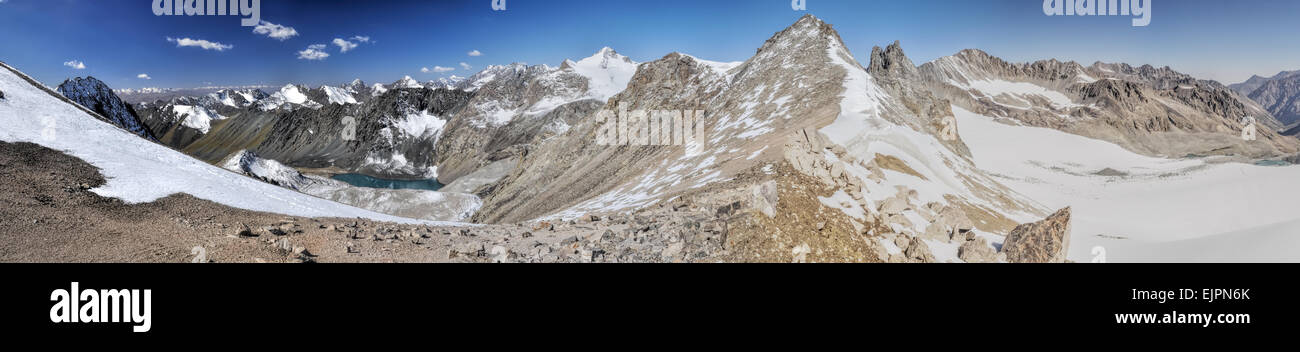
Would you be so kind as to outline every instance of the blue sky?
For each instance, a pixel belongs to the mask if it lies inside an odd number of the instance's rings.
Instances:
[[[468,76],[487,65],[520,62],[556,65],[566,58],[580,59],[608,45],[638,61],[650,61],[676,50],[716,61],[744,61],[774,33],[793,23],[805,12],[792,10],[790,0],[507,0],[507,11],[493,11],[490,0],[405,1],[261,0],[261,20],[294,29],[298,35],[282,40],[256,34],[233,16],[153,16],[151,0],[0,0],[0,59],[52,85],[68,77],[94,75],[116,88],[182,87],[301,83],[313,85],[343,83],[354,78],[387,83],[407,75],[423,81],[450,75]],[[1300,69],[1300,48],[1293,36],[1300,31],[1300,1],[1282,0],[1233,1],[1155,0],[1150,27],[1131,27],[1129,17],[1048,17],[1042,13],[1042,0],[970,1],[920,0],[807,0],[807,11],[833,24],[859,60],[867,60],[871,47],[901,40],[909,56],[918,64],[968,48],[977,48],[1015,62],[1054,58],[1090,63],[1099,61],[1166,66],[1204,78],[1236,83],[1254,74],[1269,76],[1283,70]],[[221,51],[179,46],[167,37],[203,40],[234,46]],[[314,44],[325,44],[329,56],[321,60],[299,59],[299,53]],[[337,37],[359,44],[345,54],[330,42]],[[420,72],[437,66],[456,69],[449,72]],[[84,62],[84,70],[67,66],[67,61]],[[368,44],[351,38],[370,37]],[[477,49],[481,57],[466,54]]]

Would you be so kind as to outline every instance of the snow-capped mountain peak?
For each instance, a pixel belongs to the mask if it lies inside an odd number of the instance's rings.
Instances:
[[[466,78],[454,75],[449,76],[426,82],[425,87],[432,89],[458,89],[462,83],[466,81]]]
[[[330,86],[321,86],[320,89],[323,90],[329,103],[342,105],[351,104],[358,104],[358,101],[347,88],[334,87]]]
[[[395,82],[388,87],[391,89],[419,89],[425,87],[409,76],[404,76],[403,78]]]
[[[585,77],[589,80],[588,89],[588,96],[595,99],[604,100],[617,94],[625,89],[637,70],[638,64],[629,58],[619,54],[611,48],[604,47],[594,55],[575,62],[567,60],[562,66]]]
[[[384,85],[379,83],[375,83],[370,87],[372,96],[378,96],[383,94],[387,92],[389,90]]]
[[[238,90],[230,89],[224,89],[208,94],[206,97],[207,101],[200,105],[207,105],[212,104],[240,108],[246,107],[255,104],[259,101],[268,97],[267,94],[259,89],[242,89]]]
[[[305,92],[308,89],[292,84],[287,84],[274,93],[269,97],[259,102],[259,107],[263,110],[272,110],[278,108],[291,108],[294,106],[301,106],[313,109],[317,109],[323,106],[322,104],[309,99]]]

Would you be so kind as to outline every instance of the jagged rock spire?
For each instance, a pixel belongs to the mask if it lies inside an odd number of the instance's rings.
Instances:
[[[918,73],[916,66],[905,55],[899,41],[896,41],[882,50],[879,46],[874,47],[871,56],[869,67],[869,71],[874,77],[879,78],[909,79],[917,77]]]

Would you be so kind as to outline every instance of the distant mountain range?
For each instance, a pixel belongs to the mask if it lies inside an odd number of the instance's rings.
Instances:
[[[1246,95],[1266,108],[1283,123],[1287,125],[1289,129],[1283,133],[1294,135],[1300,133],[1300,71],[1285,71],[1269,78],[1254,76],[1245,82],[1229,86],[1240,93]]]

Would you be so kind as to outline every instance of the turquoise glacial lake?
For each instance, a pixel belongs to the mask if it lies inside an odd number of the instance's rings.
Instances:
[[[377,178],[361,174],[349,173],[351,174],[338,174],[331,177],[332,179],[344,182],[357,187],[385,189],[408,189],[436,191],[444,186],[435,179],[423,180],[397,180]]]

